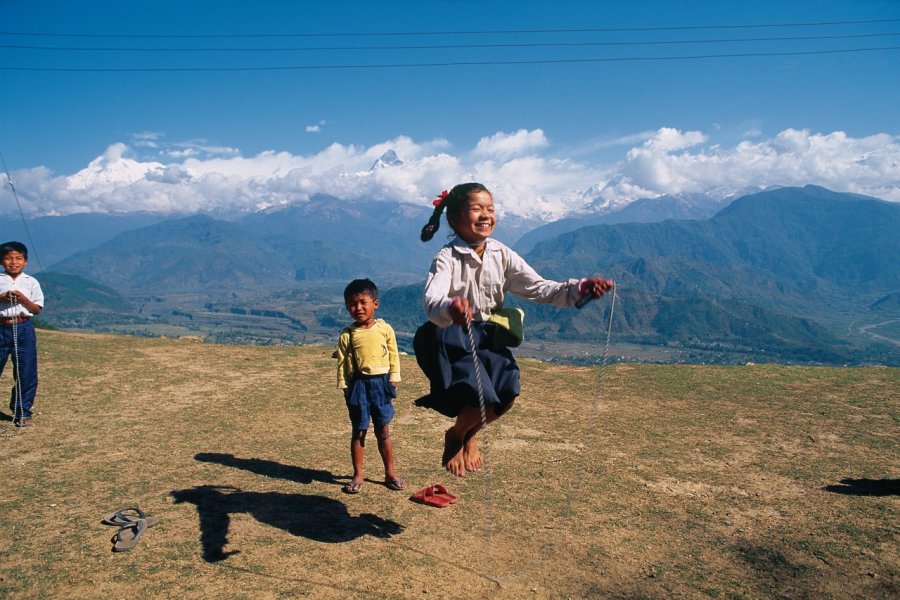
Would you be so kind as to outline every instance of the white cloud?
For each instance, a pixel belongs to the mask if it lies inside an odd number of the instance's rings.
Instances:
[[[309,133],[320,133],[324,125],[326,125],[326,121],[321,119],[318,123],[305,126],[305,131]]]
[[[473,151],[473,155],[483,157],[507,158],[522,154],[548,146],[549,143],[541,129],[530,131],[520,129],[512,134],[498,132],[491,136],[481,138]]]
[[[816,184],[833,190],[862,193],[888,200],[900,201],[900,138],[884,134],[852,139],[843,132],[816,135],[808,130],[787,129],[770,139],[755,142],[745,141],[730,149],[714,146],[708,149],[688,150],[707,140],[698,132],[680,135],[670,130],[660,130],[658,138],[628,152],[626,159],[619,167],[620,180],[662,193],[701,192],[721,186],[735,187],[781,185],[786,186]]]
[[[132,144],[136,147],[145,147],[154,149],[158,147],[158,141],[164,134],[157,132],[139,132],[131,134]]]
[[[427,204],[440,191],[462,181],[480,181],[491,189],[501,212],[550,219],[590,206],[621,204],[642,197],[752,186],[815,184],[838,191],[854,192],[900,202],[900,137],[884,133],[855,139],[840,131],[824,134],[790,128],[768,139],[757,137],[726,147],[710,142],[709,134],[663,127],[655,132],[620,138],[634,143],[617,162],[596,165],[577,152],[551,146],[541,130],[496,133],[482,138],[474,148],[455,151],[448,140],[441,138],[419,142],[403,135],[367,147],[334,143],[308,156],[272,150],[244,157],[237,148],[212,145],[202,140],[164,144],[158,134],[146,134],[138,144],[115,143],[78,173],[58,176],[43,167],[16,171],[12,177],[24,210],[31,215],[53,215],[86,212],[151,211],[165,213],[189,213],[198,211],[249,210],[308,199],[313,194],[328,194],[349,200],[396,200]],[[371,171],[373,162],[391,148],[404,163]],[[10,193],[0,195],[0,213],[13,213],[17,210]],[[149,140],[158,145],[152,157],[140,157],[136,149],[148,147]]]
[[[238,156],[241,152],[236,148],[209,144],[206,140],[190,140],[172,144],[161,151],[160,155],[177,159],[192,156],[208,158],[219,157],[227,157]]]

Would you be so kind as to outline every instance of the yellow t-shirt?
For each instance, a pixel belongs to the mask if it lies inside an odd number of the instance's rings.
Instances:
[[[338,362],[337,383],[339,389],[348,388],[350,382],[357,373],[364,375],[379,375],[388,374],[390,382],[400,383],[399,356],[394,329],[382,319],[377,319],[372,327],[367,329],[352,325],[344,328],[339,335],[337,354]]]

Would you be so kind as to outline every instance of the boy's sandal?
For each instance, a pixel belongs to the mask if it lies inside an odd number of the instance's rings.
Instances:
[[[120,552],[129,551],[135,547],[146,530],[147,522],[143,519],[121,525],[118,531],[112,538],[113,545],[112,552]]]
[[[389,480],[385,481],[385,486],[389,489],[395,491],[401,491],[405,489],[405,482],[401,479],[397,479]]]
[[[352,481],[342,486],[342,491],[347,494],[356,494],[360,492],[363,484],[362,482],[356,482]]]
[[[101,521],[104,524],[122,527],[122,526],[142,520],[145,521],[147,527],[152,527],[158,525],[160,521],[158,518],[148,515],[138,507],[131,507],[119,510],[104,517]]]

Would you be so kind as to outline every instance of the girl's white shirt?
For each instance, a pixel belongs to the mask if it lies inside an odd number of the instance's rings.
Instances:
[[[8,273],[0,272],[0,296],[9,291],[20,291],[35,304],[43,308],[44,304],[44,297],[39,282],[34,278],[25,273],[21,273],[14,279]],[[20,303],[12,303],[5,300],[0,300],[0,317],[11,318],[19,316],[27,317],[34,316]]]
[[[490,238],[485,241],[485,248],[481,257],[466,241],[456,237],[438,252],[431,265],[425,287],[424,307],[427,318],[437,326],[446,327],[452,324],[449,308],[452,298],[458,296],[466,299],[473,311],[473,321],[486,321],[492,311],[502,307],[507,292],[527,300],[563,308],[573,306],[579,297],[578,286],[580,279],[568,279],[565,283],[544,279],[515,252],[500,242]]]

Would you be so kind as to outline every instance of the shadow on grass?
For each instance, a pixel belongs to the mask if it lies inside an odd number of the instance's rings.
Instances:
[[[839,494],[863,496],[900,496],[900,480],[896,479],[858,479],[846,478],[841,480],[840,484],[824,486],[823,490]]]
[[[748,540],[744,540],[733,546],[735,553],[753,571],[753,577],[749,579],[763,592],[763,597],[807,597],[805,589],[810,579],[815,576],[816,572],[811,566],[790,560],[777,546],[766,544],[756,544]],[[804,591],[798,595],[798,590]]]
[[[274,461],[254,458],[238,458],[231,454],[221,453],[199,453],[194,456],[197,461],[216,463],[245,470],[272,478],[280,478],[299,483],[308,484],[315,481],[333,484],[339,483],[333,474],[328,471],[285,465]]]
[[[341,543],[351,541],[365,535],[387,538],[402,532],[403,528],[399,523],[366,513],[356,517],[349,514],[345,505],[338,501],[320,496],[274,492],[247,492],[231,486],[203,485],[188,489],[171,491],[175,503],[187,502],[196,505],[199,516],[204,561],[218,562],[239,551],[223,551],[227,544],[230,515],[244,513],[250,514],[258,521],[283,530],[293,535],[327,543]]]

